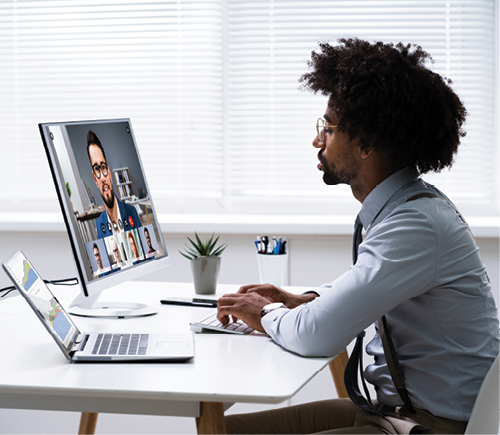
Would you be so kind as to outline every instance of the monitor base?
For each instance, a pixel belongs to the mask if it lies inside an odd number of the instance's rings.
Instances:
[[[83,308],[79,306],[73,306],[68,309],[70,314],[83,317],[104,318],[130,318],[150,316],[155,314],[159,311],[155,307],[140,303],[126,302],[118,302],[111,301],[107,302],[99,302],[91,308]]]
[[[159,311],[156,307],[142,303],[133,302],[107,301],[102,302],[98,301],[100,294],[96,294],[90,297],[85,297],[81,292],[73,301],[70,305],[68,311],[70,314],[83,317],[102,318],[130,318],[150,316],[155,314]]]

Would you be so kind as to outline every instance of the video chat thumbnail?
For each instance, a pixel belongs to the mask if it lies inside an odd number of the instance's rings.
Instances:
[[[124,232],[117,232],[104,238],[94,240],[86,243],[87,254],[90,260],[92,269],[94,276],[102,276],[126,268],[155,257],[158,252],[158,242],[151,224]]]

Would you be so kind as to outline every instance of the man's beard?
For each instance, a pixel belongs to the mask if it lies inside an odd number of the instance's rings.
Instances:
[[[341,169],[336,168],[333,164],[328,163],[325,159],[321,150],[318,154],[318,158],[321,163],[323,167],[323,179],[324,183],[328,185],[332,185],[345,184],[350,185],[351,180],[356,176],[357,172],[356,168],[352,165],[348,165],[348,167]]]
[[[109,198],[105,198],[103,194],[101,192],[101,196],[105,204],[108,209],[112,209],[114,207],[115,199],[114,191],[111,187],[109,191],[110,193]]]

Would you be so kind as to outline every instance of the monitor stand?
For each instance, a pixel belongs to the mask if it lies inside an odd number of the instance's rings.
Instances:
[[[72,302],[69,307],[69,313],[77,316],[99,318],[129,318],[150,316],[155,314],[159,311],[154,306],[141,303],[131,302],[106,301],[102,302],[98,302],[101,293],[98,293],[91,296],[87,297],[81,292]]]

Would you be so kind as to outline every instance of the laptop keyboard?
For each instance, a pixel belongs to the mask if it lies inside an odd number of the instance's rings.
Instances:
[[[98,333],[92,352],[93,355],[145,355],[147,350],[149,338],[149,334],[126,334],[118,333],[114,334],[110,333]]]
[[[237,334],[248,334],[254,331],[254,330],[239,319],[237,322],[231,322],[226,325],[222,325],[216,316],[218,314],[215,312],[207,317],[199,321],[191,323],[191,330],[198,332],[199,328],[213,330],[223,332],[227,332]]]

